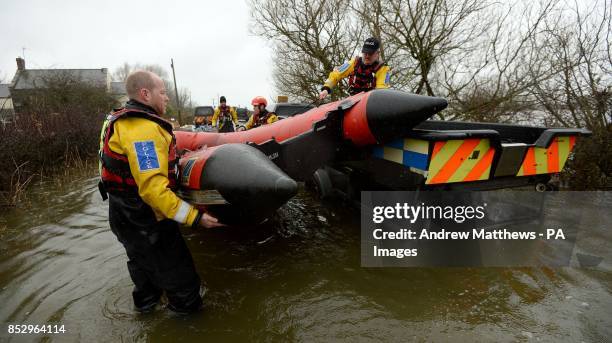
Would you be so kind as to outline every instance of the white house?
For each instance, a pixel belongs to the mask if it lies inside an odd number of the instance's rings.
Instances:
[[[14,114],[13,104],[9,88],[9,84],[0,84],[0,121],[3,122],[10,120]]]

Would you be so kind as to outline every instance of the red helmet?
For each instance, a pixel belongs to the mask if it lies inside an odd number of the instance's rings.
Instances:
[[[257,105],[261,105],[263,104],[265,108],[267,105],[267,101],[265,97],[259,96],[255,96],[257,97],[253,98],[252,102],[251,102],[253,106]]]

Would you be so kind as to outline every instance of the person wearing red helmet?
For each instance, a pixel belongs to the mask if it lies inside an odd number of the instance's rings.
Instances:
[[[256,96],[252,101],[253,108],[254,112],[250,117],[248,121],[245,125],[246,129],[256,128],[262,125],[270,124],[278,120],[277,116],[273,112],[268,112],[266,108],[267,104],[267,100],[261,96]]]

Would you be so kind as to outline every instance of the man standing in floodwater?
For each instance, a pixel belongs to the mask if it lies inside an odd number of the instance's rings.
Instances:
[[[374,89],[389,88],[389,67],[380,60],[380,42],[376,37],[372,37],[365,40],[362,50],[362,57],[356,57],[336,68],[330,73],[321,90],[318,98],[323,99],[331,93],[331,89],[342,79],[349,76],[349,94],[353,95]]]
[[[135,286],[132,294],[136,310],[140,312],[152,311],[158,303],[164,290],[168,299],[168,308],[178,313],[189,313],[201,309],[200,278],[196,272],[192,257],[179,230],[179,224],[208,228],[223,226],[213,217],[198,210],[178,197],[174,192],[178,184],[178,159],[171,123],[160,117],[165,113],[168,98],[163,80],[153,73],[140,70],[130,74],[126,81],[126,90],[130,100],[121,108],[113,111],[107,118],[102,129],[100,148],[101,174],[100,190],[104,199],[109,198],[109,220],[111,229],[125,248],[129,259],[127,263],[129,273]]]

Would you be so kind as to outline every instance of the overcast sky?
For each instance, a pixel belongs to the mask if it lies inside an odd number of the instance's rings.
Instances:
[[[165,67],[171,76],[170,59],[174,57],[177,84],[190,90],[194,101],[201,105],[210,104],[217,95],[225,95],[230,105],[247,105],[255,95],[264,95],[270,101],[278,95],[273,90],[271,70],[271,50],[266,41],[249,33],[250,17],[248,5],[245,0],[201,1],[190,0],[160,1],[117,1],[65,0],[59,1],[37,0],[7,0],[0,4],[0,78],[6,83],[10,82],[16,69],[15,58],[22,55],[25,46],[26,68],[107,68],[112,72],[123,63],[158,64]]]

